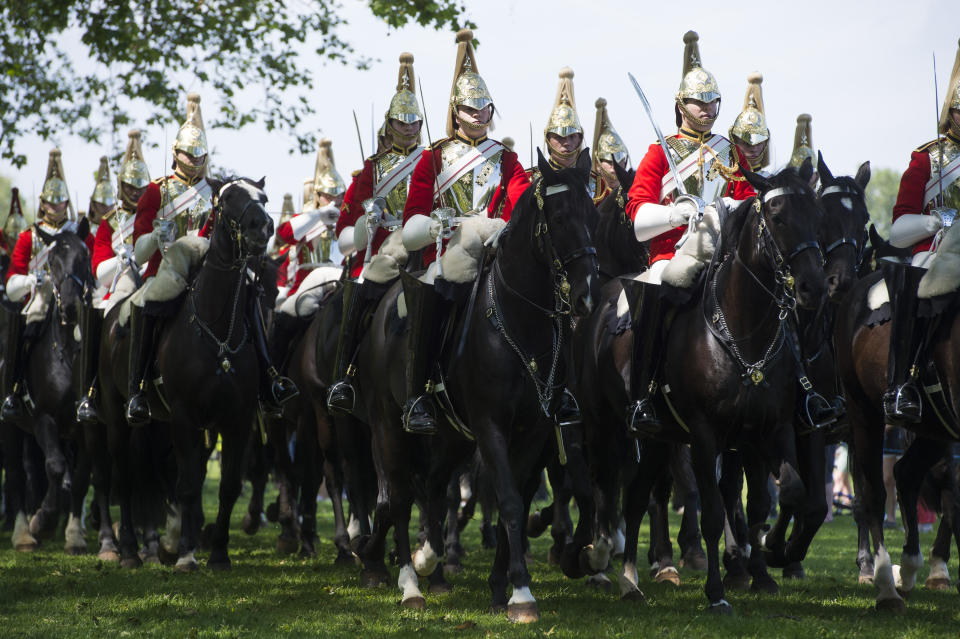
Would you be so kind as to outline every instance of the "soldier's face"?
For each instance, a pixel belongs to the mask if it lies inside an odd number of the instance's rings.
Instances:
[[[342,203],[343,197],[342,195],[336,196],[319,191],[316,192],[317,197],[318,207],[323,207],[332,204],[338,206]]]
[[[124,201],[135,206],[146,190],[145,186],[139,188],[124,182],[121,185],[121,196]]]
[[[767,141],[765,140],[757,144],[751,145],[738,141],[738,146],[752,165],[756,165],[767,146]]]
[[[188,177],[195,177],[203,168],[206,161],[206,155],[198,156],[194,156],[184,151],[178,150],[175,156],[177,163],[183,172],[188,174]]]
[[[554,156],[554,160],[563,166],[570,166],[575,162],[576,157],[571,155],[578,149],[582,141],[582,134],[575,133],[565,136],[560,136],[554,133],[547,133],[547,139],[550,150]]]
[[[604,178],[608,185],[614,188],[618,187],[619,183],[614,166],[614,162],[610,160],[600,160],[599,163],[601,169],[604,174]],[[620,162],[621,168],[625,168],[626,162],[626,158]]]
[[[493,105],[488,105],[482,109],[478,110],[468,106],[458,106],[456,111],[458,120],[466,125],[460,127],[461,131],[467,136],[474,139],[484,136],[492,118],[493,109]]]
[[[65,218],[68,205],[68,201],[61,202],[57,204],[52,204],[45,201],[41,201],[41,210],[45,218],[51,221],[59,221]]]
[[[100,202],[90,201],[89,210],[87,216],[90,220],[92,222],[96,224],[99,223],[110,207]]]
[[[389,119],[390,126],[402,141],[406,141],[417,136],[419,134],[422,124],[420,121],[408,123],[395,119]]]
[[[683,123],[685,127],[700,132],[705,132],[710,130],[713,121],[718,115],[720,103],[718,99],[708,103],[693,99],[685,99],[684,104],[688,112],[695,118],[709,121],[709,123],[704,125],[699,125],[690,121],[683,117]]]

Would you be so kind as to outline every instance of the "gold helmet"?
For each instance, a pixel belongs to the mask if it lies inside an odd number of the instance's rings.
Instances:
[[[415,92],[415,78],[413,66],[414,58],[413,54],[404,52],[399,57],[400,66],[396,93],[392,98],[386,115],[386,119],[394,119],[409,124],[422,121],[423,118]]]
[[[128,144],[122,160],[118,180],[120,184],[125,183],[139,189],[147,186],[150,181],[149,171],[145,162],[141,145],[141,134],[139,130],[134,129],[128,132]]]
[[[458,46],[454,74],[454,78],[449,101],[450,107],[447,114],[446,131],[448,136],[454,136],[456,119],[455,112],[458,106],[466,106],[479,110],[494,103],[483,79],[479,74],[472,45],[473,33],[471,29],[461,29],[456,36]],[[492,119],[489,126],[492,130],[493,126]]]
[[[284,194],[281,208],[281,212],[279,220],[279,224],[282,224],[291,219],[295,214],[295,210],[291,193]]]
[[[40,196],[40,200],[54,205],[64,202],[69,202],[70,198],[65,180],[61,156],[61,152],[58,148],[50,151],[45,181],[42,188]]]
[[[691,98],[707,103],[719,100],[721,96],[717,82],[712,73],[703,69],[698,45],[699,35],[693,31],[688,31],[683,37],[684,45],[683,74],[677,97],[678,102]]]
[[[808,114],[801,114],[797,118],[794,146],[788,166],[799,168],[803,163],[805,159],[810,158],[812,162],[816,165],[817,159],[812,144],[812,125],[811,127],[812,116]]]
[[[593,145],[593,155],[594,169],[597,169],[601,160],[605,160],[618,163],[629,159],[629,154],[624,142],[611,124],[607,110],[607,101],[602,97],[597,99],[595,103],[596,111],[596,116]]]
[[[314,175],[314,192],[323,193],[336,197],[346,192],[346,186],[342,178],[336,170],[332,152],[332,142],[325,138],[320,140]]]
[[[303,189],[302,212],[306,212],[315,209],[316,207],[314,199],[314,178],[305,178],[303,184]]]
[[[105,155],[100,158],[100,164],[95,176],[96,182],[94,190],[91,198],[91,202],[95,202],[111,208],[116,204],[116,198],[110,176],[108,159]]]
[[[552,133],[564,137],[578,133],[583,137],[583,130],[577,114],[573,84],[574,71],[568,67],[564,67],[559,74],[560,79],[554,105],[544,132],[545,140],[548,133]]]
[[[730,137],[735,143],[749,145],[756,145],[769,140],[770,133],[766,123],[761,86],[763,78],[759,72],[755,72],[748,75],[748,86],[742,111],[736,118],[729,131]],[[765,166],[769,160],[769,144],[764,150],[759,160],[759,166]]]
[[[19,190],[16,186],[11,189],[11,196],[10,209],[7,217],[3,225],[2,231],[8,247],[12,250],[20,234],[29,227],[23,214],[19,197]]]
[[[515,142],[512,137],[505,137],[501,139],[501,144],[509,150],[512,151],[514,150]]]
[[[960,42],[958,42],[958,50],[949,80],[948,89],[942,109],[939,121],[939,133],[945,133],[952,130],[955,136],[960,136],[960,127],[953,125],[950,116],[950,109],[956,109],[960,110]]]
[[[184,123],[178,131],[173,148],[174,152],[183,151],[194,157],[200,157],[208,154],[208,147],[201,115],[199,93],[190,93],[187,97],[187,113]]]

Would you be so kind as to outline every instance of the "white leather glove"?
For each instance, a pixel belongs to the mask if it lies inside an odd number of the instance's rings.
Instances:
[[[669,222],[673,227],[677,227],[687,225],[691,217],[698,213],[697,206],[688,200],[681,200],[680,202],[670,205],[671,210],[669,216]]]
[[[404,247],[409,251],[414,251],[422,249],[435,242],[441,231],[440,223],[428,216],[419,214],[413,216],[404,223],[401,236]]]
[[[329,204],[317,210],[320,218],[325,225],[335,225],[340,215],[340,208],[334,204]]]
[[[344,256],[348,256],[356,251],[355,231],[355,227],[346,227],[340,234],[337,239],[339,251]]]
[[[6,290],[8,298],[14,302],[18,302],[31,293],[37,280],[34,276],[15,274],[9,277],[6,284]]]
[[[368,233],[366,216],[361,216],[357,221],[354,227],[352,227],[353,233],[353,243],[356,251],[366,250],[367,244]]]
[[[935,234],[942,226],[940,218],[934,215],[914,214],[906,214],[899,217],[893,224],[890,231],[890,244],[897,248],[907,248]]]
[[[156,229],[155,231],[141,236],[136,240],[134,248],[134,259],[139,264],[145,264],[153,255],[158,249],[160,245]]]
[[[112,284],[118,264],[119,260],[116,256],[103,261],[98,265],[96,274],[98,285],[108,287]]]
[[[697,208],[692,202],[685,200],[677,204],[663,205],[651,203],[644,203],[638,209],[634,218],[634,231],[638,241],[644,242],[675,228],[687,225],[691,216],[697,213]]]

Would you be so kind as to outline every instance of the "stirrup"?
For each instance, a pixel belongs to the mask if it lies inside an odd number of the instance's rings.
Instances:
[[[920,423],[922,414],[922,403],[919,392],[914,383],[909,381],[894,388],[890,388],[884,393],[883,400],[884,412],[889,424],[900,425],[906,423]]]
[[[649,436],[653,436],[659,433],[662,429],[662,425],[657,417],[652,400],[649,398],[645,398],[628,405],[626,410],[627,416],[626,425],[628,434],[633,437]]]
[[[10,393],[4,400],[0,409],[0,421],[9,423],[24,418],[26,411],[23,400],[15,393]]]
[[[568,389],[564,389],[556,416],[557,420],[559,426],[564,427],[581,424],[582,420],[579,404],[574,396]]]
[[[94,399],[90,393],[82,397],[77,404],[76,411],[76,418],[78,422],[86,424],[95,424],[99,422],[99,414]]]
[[[356,396],[355,391],[348,379],[344,378],[336,382],[329,388],[327,398],[327,408],[330,413],[337,416],[349,414],[354,411],[356,403]]]
[[[432,435],[437,432],[436,421],[430,409],[433,407],[432,401],[428,395],[424,394],[417,397],[409,401],[404,411],[403,420],[403,427],[406,432],[413,434]]]
[[[826,429],[837,422],[843,411],[839,406],[831,404],[820,394],[812,391],[806,395],[805,400],[804,407],[807,423],[811,426],[813,431],[817,431]]]
[[[151,412],[146,392],[143,390],[141,384],[141,389],[129,397],[126,406],[126,418],[129,425],[136,427],[146,425],[151,419]]]
[[[288,377],[280,375],[274,367],[270,367],[267,372],[271,382],[271,394],[277,405],[281,406],[299,395],[299,390],[295,383]]]

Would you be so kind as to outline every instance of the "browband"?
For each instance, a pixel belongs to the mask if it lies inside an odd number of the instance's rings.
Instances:
[[[775,197],[789,195],[797,193],[795,190],[789,187],[780,187],[771,190],[767,192],[763,195],[763,199],[764,203],[768,202]]]

